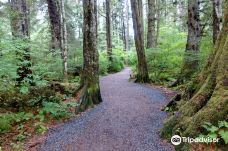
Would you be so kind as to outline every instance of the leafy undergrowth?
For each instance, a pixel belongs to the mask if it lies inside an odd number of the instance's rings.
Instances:
[[[162,26],[160,29],[160,37],[158,40],[158,45],[154,48],[147,49],[145,50],[148,69],[149,77],[152,83],[160,85],[164,85],[168,86],[175,82],[178,78],[180,75],[183,63],[183,58],[185,55],[186,44],[187,34],[186,32],[179,31],[178,28],[172,27],[172,25],[168,25],[170,26]],[[202,39],[200,47],[200,52],[199,57],[200,61],[199,63],[200,69],[205,66],[208,57],[211,53],[212,47],[213,49],[213,45],[211,42],[211,36],[210,35],[206,35]],[[128,65],[132,67],[133,75],[134,77],[137,73],[137,55],[135,51],[129,51],[131,52],[127,52],[128,60]],[[194,59],[196,58],[189,57],[186,59]]]
[[[216,126],[208,122],[206,122],[202,127],[207,131],[203,134],[201,134],[200,133],[199,138],[204,138],[208,137],[212,139],[219,138],[222,143],[228,144],[228,122],[224,121],[219,121],[218,124],[218,126]]]
[[[24,142],[26,142],[31,138],[37,135],[42,135],[52,126],[65,121],[74,116],[75,116],[75,107],[79,105],[77,101],[79,96],[77,92],[71,95],[62,94],[56,91],[56,94],[47,98],[40,99],[37,106],[37,99],[33,99],[26,102],[29,104],[34,101],[36,102],[31,106],[27,106],[19,109],[14,107],[1,107],[0,110],[0,151],[23,150],[23,146]],[[69,86],[68,84],[60,84]],[[60,90],[63,91],[63,89]]]
[[[228,122],[226,121],[219,121],[217,125],[214,125],[208,122],[201,126],[204,128],[204,132],[197,137],[198,139],[203,138],[217,139],[218,137],[218,142],[202,143],[195,143],[191,144],[191,151],[226,151],[228,147]]]

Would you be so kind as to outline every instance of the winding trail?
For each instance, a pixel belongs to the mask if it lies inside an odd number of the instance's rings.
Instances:
[[[45,142],[40,146],[39,151],[170,151],[174,150],[172,145],[162,140],[159,136],[159,130],[162,126],[162,123],[165,117],[165,113],[160,111],[161,107],[168,101],[164,95],[157,90],[139,84],[133,83],[128,81],[131,69],[127,68],[121,72],[103,77],[100,79],[101,85],[101,90],[103,101],[102,103],[94,108],[87,111],[81,116],[55,128],[49,130]]]

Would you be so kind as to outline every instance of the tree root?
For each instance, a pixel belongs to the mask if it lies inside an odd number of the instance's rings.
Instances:
[[[89,85],[84,85],[82,88],[81,92],[81,96],[79,101],[80,105],[76,108],[76,113],[79,113],[84,111],[89,108],[94,106],[94,105],[98,104],[103,101],[102,100],[99,87],[98,85],[88,86]]]

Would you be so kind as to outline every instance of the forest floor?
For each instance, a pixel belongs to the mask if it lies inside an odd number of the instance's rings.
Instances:
[[[162,140],[159,136],[159,131],[162,127],[163,121],[166,117],[166,113],[161,111],[161,109],[169,100],[161,91],[156,88],[151,88],[151,86],[134,83],[129,81],[131,71],[129,68],[125,68],[124,70],[118,73],[105,76],[100,79],[101,85],[101,91],[103,102],[94,108],[88,110],[80,116],[65,123],[50,129],[45,137],[43,143],[34,147],[31,147],[27,150],[52,151],[74,151],[78,150],[83,151],[148,151],[171,151],[175,148],[165,140]]]

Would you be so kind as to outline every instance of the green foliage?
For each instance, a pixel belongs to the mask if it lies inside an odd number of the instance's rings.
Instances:
[[[158,47],[153,49],[149,49],[146,51],[147,57],[148,67],[149,73],[151,80],[155,82],[162,83],[172,81],[174,81],[178,74],[179,74],[181,67],[183,55],[185,49],[186,41],[186,33],[182,32],[179,32],[178,30],[171,27],[162,27],[160,31],[160,35],[161,34]]]
[[[113,59],[111,63],[109,65],[109,71],[112,72],[116,72],[121,71],[124,67],[125,62],[126,54],[122,49],[113,49],[112,59]]]
[[[99,74],[103,75],[108,73],[109,62],[107,58],[107,53],[105,52],[100,52],[99,61]]]
[[[126,56],[127,56],[125,52],[121,49],[114,48],[112,54],[112,58],[113,58],[112,62],[109,62],[107,56],[107,52],[100,52],[99,63],[99,74],[104,75],[102,74],[107,74],[109,72],[117,72],[121,71],[124,67],[126,60],[125,61]]]
[[[23,147],[23,145],[19,143],[11,143],[10,145],[14,150],[19,151],[23,151],[22,147],[23,149],[22,145]]]
[[[212,41],[211,35],[207,33],[202,39],[200,47],[200,52],[199,56],[194,55],[185,53],[187,37],[187,33],[181,31],[177,28],[172,25],[168,25],[166,26],[162,26],[160,29],[160,36],[158,42],[158,46],[155,48],[150,49],[146,49],[146,54],[149,73],[150,78],[153,82],[161,84],[169,84],[174,82],[179,76],[183,63],[183,58],[184,58],[190,61],[194,60],[199,57],[200,61],[200,66],[201,68],[205,65],[207,58],[211,52],[213,46]],[[137,73],[137,58],[136,53],[131,51],[127,53],[128,59],[128,65],[132,66],[133,71]]]
[[[42,122],[43,118],[43,114],[44,115],[50,114],[52,117],[57,119],[69,117],[70,115],[70,111],[69,113],[68,108],[73,107],[75,107],[79,105],[76,103],[63,103],[47,102],[43,102],[43,108],[40,109],[39,113],[39,117],[41,120]]]
[[[44,134],[47,130],[47,129],[42,122],[39,122],[35,124],[35,129],[36,133],[40,134]]]
[[[24,94],[28,94],[29,90],[29,87],[25,85],[24,85],[20,87],[20,93]]]
[[[16,141],[23,141],[26,137],[26,136],[23,131],[19,133],[16,137]]]
[[[15,88],[14,87],[16,83],[15,79],[18,78],[16,71],[18,67],[17,64],[18,64],[18,60],[14,58],[16,58],[16,54],[15,53],[17,49],[16,46],[17,45],[21,46],[20,45],[21,41],[13,41],[9,39],[1,39],[0,42],[0,65],[1,63],[0,70],[0,91],[7,92],[5,91],[10,91]]]
[[[127,54],[127,65],[134,67],[135,67],[137,63],[137,59],[136,52],[134,51],[128,51]]]
[[[215,126],[208,122],[205,122],[205,124],[201,126],[205,129],[206,129],[206,134],[200,134],[199,137],[209,137],[213,139],[216,138],[220,137],[221,138],[222,138],[226,145],[227,143],[228,145],[228,122],[226,121],[219,121],[218,124],[218,126]]]
[[[49,114],[53,117],[57,119],[64,117],[68,116],[67,115],[67,112],[65,108],[59,104],[58,103],[50,102],[44,102],[43,104],[43,108],[41,109],[39,113],[42,114]]]
[[[10,113],[0,114],[0,133],[4,133],[9,131],[12,127],[12,126],[14,123],[18,123],[30,120],[30,119],[34,118],[34,115],[31,113],[20,112],[18,113]]]
[[[0,118],[0,133],[4,133],[10,130],[12,127],[9,120],[8,120],[4,118]]]

